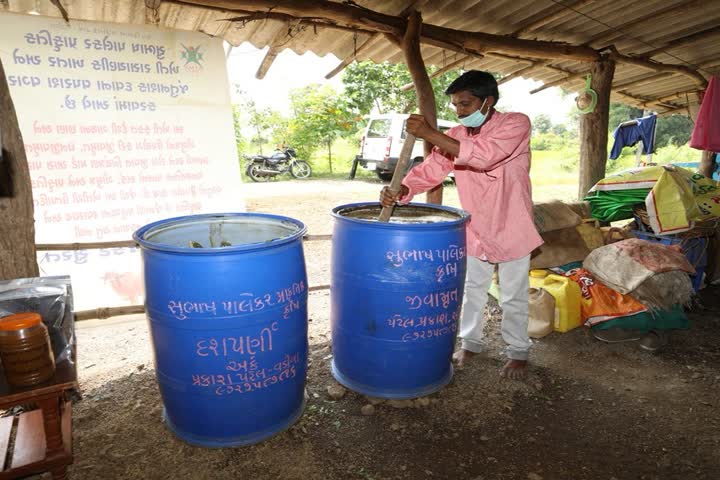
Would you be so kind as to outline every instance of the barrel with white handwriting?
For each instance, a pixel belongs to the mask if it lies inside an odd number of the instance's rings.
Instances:
[[[170,429],[187,443],[211,447],[235,446],[256,443],[286,429],[298,419],[304,409],[304,394],[307,366],[307,280],[302,242],[306,227],[297,220],[273,215],[244,213],[195,215],[164,220],[141,227],[133,236],[142,248],[146,297],[145,303],[152,341],[157,378],[164,407],[163,416]]]
[[[465,224],[470,216],[464,211],[448,207],[425,204],[397,206],[389,223],[376,222],[381,209],[378,203],[360,203],[339,206],[333,209],[334,222],[331,272],[331,321],[333,356],[331,367],[336,380],[352,390],[375,397],[402,399],[427,395],[440,389],[451,380],[453,372],[451,361],[462,300],[466,266]]]

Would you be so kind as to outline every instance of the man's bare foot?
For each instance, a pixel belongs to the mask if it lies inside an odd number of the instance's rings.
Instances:
[[[452,360],[455,365],[456,369],[461,370],[463,369],[467,361],[477,354],[476,353],[468,350],[463,349],[459,349],[452,355]]]
[[[527,368],[528,362],[525,360],[509,359],[505,365],[502,368],[500,372],[501,377],[506,378],[513,380],[523,380],[527,373]]]

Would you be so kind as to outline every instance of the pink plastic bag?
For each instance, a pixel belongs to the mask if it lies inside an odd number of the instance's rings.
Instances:
[[[720,81],[714,75],[710,80],[701,105],[698,114],[689,144],[693,148],[713,152],[720,152]]]

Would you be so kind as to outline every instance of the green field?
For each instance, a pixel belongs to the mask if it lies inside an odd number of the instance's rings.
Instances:
[[[545,151],[533,152],[531,171],[535,200],[544,200],[555,198],[565,200],[574,200],[577,194],[577,170],[564,167],[568,160],[562,156],[561,152]],[[340,139],[333,145],[333,172],[330,173],[327,157],[327,152],[318,150],[310,160],[313,167],[313,177],[320,178],[347,178],[354,158],[358,151],[357,142],[344,139]],[[376,178],[375,173],[358,169],[355,178]]]
[[[535,150],[532,154],[531,172],[530,172],[533,188],[533,197],[535,201],[544,201],[552,199],[559,199],[565,201],[577,201],[579,149],[566,148],[561,150]],[[354,158],[358,152],[358,141],[354,139],[338,139],[332,147],[332,173],[328,160],[327,150],[317,150],[309,160],[312,165],[314,178],[328,178],[342,179],[347,178]],[[665,164],[673,162],[690,162],[699,160],[699,152],[686,146],[679,147],[670,146],[659,149],[653,157],[653,161],[659,164]],[[607,168],[608,174],[635,166],[636,159],[632,149],[626,148],[620,158],[608,161]],[[376,178],[374,172],[357,169],[356,178]]]

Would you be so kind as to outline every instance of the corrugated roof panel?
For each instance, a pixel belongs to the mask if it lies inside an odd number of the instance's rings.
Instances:
[[[600,0],[589,2],[574,9],[561,7],[555,0],[356,0],[363,7],[394,16],[411,6],[420,9],[426,23],[462,30],[501,34],[509,34],[524,26],[557,12],[553,19],[521,37],[581,44],[592,42],[596,47],[614,44],[623,54],[636,55],[660,48],[675,40],[720,24],[720,1],[686,0],[664,0],[628,1],[620,5],[612,0]],[[321,56],[331,53],[342,59],[351,56],[370,36],[331,28],[309,26],[293,29],[291,37],[287,36],[288,27],[284,21],[265,19],[244,23],[223,21],[243,14],[163,2],[158,12],[161,25],[170,28],[201,31],[213,36],[222,37],[235,46],[246,41],[259,48],[275,43],[301,54],[311,50]],[[93,1],[89,0],[62,0],[71,18],[100,21],[137,24],[152,23],[154,12],[146,8],[144,0]],[[686,62],[702,67],[704,75],[720,71],[720,34],[714,34],[652,57],[657,61],[679,64]],[[665,95],[670,92],[693,88],[694,82],[684,75],[676,74],[659,78],[656,82],[628,88],[628,93],[644,97]],[[358,60],[404,62],[403,54],[383,36],[372,47],[359,51]],[[484,59],[473,59],[469,64],[507,75],[530,63],[487,55]],[[49,2],[36,2],[32,0],[9,0],[8,10],[25,14],[37,5],[42,15],[60,16],[58,9]],[[616,67],[615,83],[620,85],[653,73],[648,69],[620,64]],[[450,51],[443,55],[438,47],[423,44],[422,49],[427,64],[442,66],[459,54]],[[564,74],[548,69],[536,69],[527,74],[528,78],[548,82],[563,78]],[[589,70],[589,65],[571,60],[553,61],[554,66],[567,71],[580,72]],[[571,89],[582,88],[585,80],[581,78],[564,85]]]

